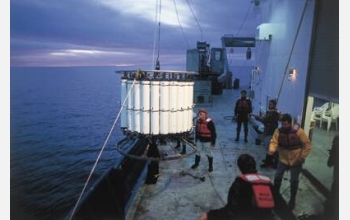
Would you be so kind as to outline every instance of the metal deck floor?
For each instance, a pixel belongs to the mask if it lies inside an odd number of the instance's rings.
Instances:
[[[214,160],[214,171],[208,174],[208,161],[205,155],[202,153],[200,165],[197,169],[193,170],[190,168],[194,161],[194,155],[176,160],[161,161],[159,164],[160,175],[156,184],[142,184],[135,197],[128,211],[126,219],[178,219],[195,220],[202,213],[212,209],[221,207],[225,205],[229,188],[235,177],[240,174],[239,170],[236,164],[236,160],[239,155],[243,153],[248,153],[254,156],[257,162],[258,171],[268,176],[273,179],[275,169],[269,168],[260,168],[261,160],[265,158],[266,149],[261,145],[255,145],[255,138],[250,131],[247,144],[243,142],[243,130],[241,133],[241,140],[235,143],[236,123],[231,120],[235,101],[239,98],[240,90],[223,90],[223,94],[213,97],[213,106],[195,106],[195,112],[201,107],[206,108],[209,114],[213,119],[215,123],[217,132],[217,139],[216,146],[213,150]],[[312,142],[313,148],[303,168],[318,177],[318,180],[326,190],[329,190],[332,182],[332,169],[327,167],[326,163],[328,156],[328,150],[335,132],[331,131],[327,132],[321,128],[316,128],[314,132]],[[296,216],[306,213],[310,215],[322,213],[326,199],[324,195],[320,191],[305,175],[301,174],[296,206],[292,213]],[[284,180],[281,189],[282,196],[288,202],[290,193],[289,182],[289,171],[284,175]],[[160,146],[159,151],[174,151],[175,142],[166,147]],[[182,171],[190,173],[190,175],[182,175]],[[315,132],[323,132],[326,134],[316,135]],[[187,146],[187,154],[192,149]],[[205,177],[205,181],[195,177]]]

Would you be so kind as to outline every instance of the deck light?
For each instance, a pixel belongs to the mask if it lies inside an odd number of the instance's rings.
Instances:
[[[296,78],[297,72],[295,68],[291,68],[289,71],[288,81],[289,80],[294,80]]]

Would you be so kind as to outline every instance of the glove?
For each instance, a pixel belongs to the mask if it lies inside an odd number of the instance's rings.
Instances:
[[[304,163],[305,161],[305,159],[301,157],[298,157],[294,164],[295,165],[299,165]]]

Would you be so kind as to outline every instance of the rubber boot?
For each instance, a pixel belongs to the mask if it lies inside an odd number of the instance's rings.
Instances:
[[[247,131],[243,132],[245,133],[244,136],[244,140],[246,144],[248,142],[247,135],[248,137]]]
[[[274,193],[279,194],[280,192],[281,185],[282,183],[282,179],[274,179],[274,188],[273,186]]]
[[[192,169],[196,169],[199,165],[200,160],[200,156],[199,155],[195,155],[195,165],[194,163],[191,167]]]
[[[179,139],[178,138],[177,143],[175,147],[175,149],[179,149],[180,147],[180,143],[181,143]]]
[[[274,163],[274,156],[267,154],[266,154],[264,163],[261,165],[259,166],[262,168],[273,167]]]
[[[159,162],[157,161],[151,161],[148,165],[147,177],[146,178],[145,184],[156,184],[157,180],[159,176]],[[147,153],[147,157],[153,157],[160,158],[160,155],[158,147],[155,141],[151,142],[153,143],[150,143],[149,151]]]
[[[186,154],[186,144],[183,144],[182,147],[182,152],[181,150],[180,154],[184,155],[182,154]]]
[[[239,141],[240,133],[241,132],[237,131],[237,135],[235,140],[236,142]]]
[[[295,208],[295,204],[296,196],[298,188],[299,187],[295,184],[291,184],[291,193],[290,200],[288,204],[289,209],[292,210]]]
[[[209,157],[208,155],[209,168],[208,171],[211,172],[213,171],[213,157]]]

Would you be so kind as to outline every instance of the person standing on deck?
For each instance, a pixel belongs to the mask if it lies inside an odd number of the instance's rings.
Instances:
[[[331,148],[329,151],[329,156],[327,162],[327,166],[329,167],[333,167],[333,181],[331,187],[331,189],[326,208],[326,213],[327,217],[337,219],[339,219],[339,168],[339,134],[336,134],[333,139]]]
[[[312,147],[310,140],[303,129],[297,124],[293,125],[292,118],[290,114],[283,114],[281,119],[282,123],[282,128],[276,129],[270,142],[268,154],[272,156],[278,149],[279,153],[279,160],[276,172],[274,176],[274,184],[275,192],[279,193],[284,173],[286,170],[290,170],[290,176],[291,174],[290,183],[290,200],[288,204],[289,207],[292,211],[295,207],[295,201],[298,188],[299,184],[299,176],[302,170],[302,166],[310,152]]]
[[[213,121],[208,115],[207,111],[204,109],[200,109],[198,114],[198,118],[196,122],[196,126],[195,135],[197,150],[195,157],[195,164],[194,164],[190,167],[193,169],[198,168],[201,157],[201,151],[204,150],[207,156],[209,164],[209,168],[208,171],[211,172],[213,171],[213,157],[212,153],[211,148],[215,146],[216,138],[216,130],[215,125]]]
[[[234,112],[235,118],[237,122],[237,133],[236,140],[234,141],[239,141],[240,134],[242,123],[244,124],[244,140],[247,144],[248,140],[247,141],[248,132],[248,123],[250,115],[252,112],[252,107],[251,100],[246,97],[246,90],[242,90],[241,93],[241,97],[237,100],[235,105]]]
[[[254,116],[256,120],[262,122],[264,125],[264,130],[262,136],[263,146],[268,148],[269,144],[270,141],[274,132],[278,127],[278,122],[280,118],[280,114],[277,110],[276,106],[277,104],[276,100],[272,99],[273,100],[270,100],[268,105],[268,109],[266,113],[263,117],[258,116]],[[262,161],[264,162],[260,167],[264,168],[266,167],[270,167],[270,166],[275,168],[277,167],[278,159],[278,152],[277,150],[273,156],[266,154],[265,160]]]

